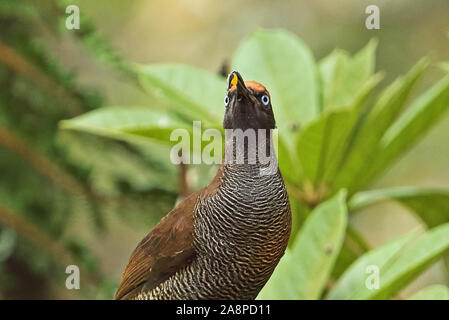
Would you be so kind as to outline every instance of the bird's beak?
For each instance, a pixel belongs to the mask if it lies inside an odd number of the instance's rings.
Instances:
[[[245,84],[243,79],[240,74],[236,71],[232,71],[229,75],[228,80],[228,90],[229,90],[234,86],[236,86],[237,94],[238,97],[244,96],[245,97],[250,97],[250,93]]]

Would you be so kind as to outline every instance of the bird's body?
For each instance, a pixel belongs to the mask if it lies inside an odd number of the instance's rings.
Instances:
[[[268,165],[257,158],[257,162],[241,164],[231,161],[224,161],[211,183],[203,189],[192,194],[169,213],[141,242],[132,254],[116,295],[116,299],[254,299],[271,275],[284,252],[290,236],[291,216],[287,193],[276,162],[275,170],[270,174],[260,174]],[[273,153],[270,160],[277,161]],[[271,139],[271,135],[267,135],[267,139]]]
[[[194,249],[197,257],[190,264],[147,293],[141,293],[137,298],[152,299],[253,299],[271,275],[287,244],[289,233],[289,218],[288,200],[281,174],[259,176],[259,168],[255,165],[251,167],[240,168],[231,166],[224,166],[220,178],[222,182],[213,196],[206,191],[198,196],[194,217]]]

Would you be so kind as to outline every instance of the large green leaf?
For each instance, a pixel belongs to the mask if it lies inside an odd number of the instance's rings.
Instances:
[[[444,71],[449,72],[449,62],[441,62],[440,64],[439,62],[439,67],[444,70]]]
[[[291,232],[289,242],[289,247],[293,247],[294,243],[295,243],[296,237],[299,233],[306,219],[310,214],[313,210],[307,204],[300,200],[299,196],[293,193],[293,190],[291,190],[291,185],[287,185],[287,191],[289,194],[291,211],[292,217],[292,221]]]
[[[342,187],[348,187],[351,193],[356,188],[362,186],[363,177],[367,167],[371,166],[372,162],[366,160],[375,156],[379,152],[381,138],[385,133],[390,125],[394,122],[405,105],[406,100],[410,92],[417,80],[423,72],[428,64],[425,58],[415,65],[405,77],[399,78],[384,90],[377,102],[360,127],[345,155],[347,155],[339,165],[338,174],[336,175],[335,188],[337,190]]]
[[[376,157],[372,159],[371,164],[357,182],[361,185],[365,185],[376,177],[386,169],[391,163],[408,150],[434,125],[443,118],[444,114],[449,108],[449,75],[447,75],[435,85],[418,98],[388,130],[382,138],[380,142],[380,147],[376,153]]]
[[[372,90],[379,82],[382,78],[382,74],[377,74],[372,76],[362,84],[358,93],[352,96],[352,104],[347,107],[328,110],[323,113],[309,124],[300,134],[296,145],[296,149],[302,170],[302,179],[307,179],[316,186],[320,183],[324,183],[327,189],[332,182],[340,163],[345,157],[353,136],[356,134],[357,124],[367,98]]]
[[[339,49],[334,50],[331,54],[319,62],[319,67],[322,83],[323,109],[331,109],[344,106],[352,105],[353,101],[363,88],[364,84],[373,74],[375,66],[375,52],[377,45],[377,40],[371,40],[363,49],[352,57],[349,56],[347,52]]]
[[[449,289],[447,286],[441,285],[431,285],[419,291],[406,299],[410,300],[449,300]]]
[[[413,233],[400,238],[400,239],[390,242],[380,247],[370,251],[360,257],[346,270],[328,294],[326,298],[329,299],[336,299],[340,300],[345,299],[350,299],[359,291],[364,287],[367,276],[367,268],[373,265],[380,269],[384,267],[394,259],[404,247],[417,233]]]
[[[444,223],[449,222],[449,190],[411,187],[397,187],[393,188],[366,191],[356,193],[350,200],[348,205],[351,210],[357,210],[366,206],[372,205],[382,201],[394,200],[399,202],[410,210],[420,218],[427,227],[431,228]],[[444,255],[444,260],[447,268],[449,271],[449,253]]]
[[[90,185],[93,190],[101,190],[102,194],[115,193],[119,184],[124,183],[136,190],[163,190],[174,193],[178,191],[179,185],[177,170],[168,160],[169,146],[145,141],[139,142],[132,140],[133,150],[139,150],[138,155],[124,146],[112,145],[114,147],[107,147],[109,144],[93,137],[88,137],[70,132],[62,131],[58,134],[57,141],[58,145],[65,146],[65,157],[72,163],[76,163],[82,167],[89,168]],[[102,146],[99,151],[99,145]]]
[[[132,107],[107,107],[94,110],[69,120],[61,121],[60,128],[82,131],[113,138],[127,140],[138,140],[144,137],[155,142],[166,144],[170,144],[170,135],[173,130],[178,129],[193,130],[186,123],[173,117],[168,114],[153,110],[146,107],[134,106]]]
[[[344,238],[347,223],[346,192],[342,191],[332,198],[321,204],[309,215],[304,224],[292,247],[288,249],[269,281],[260,293],[258,298],[265,299],[319,299],[327,282],[333,266],[338,255]]]
[[[278,161],[280,170],[286,183],[292,183],[298,185],[302,179],[303,174],[302,169],[294,153],[290,151],[288,146],[286,143],[285,139],[280,139],[278,136],[277,153]],[[278,131],[274,131],[274,133],[278,134]]]
[[[349,266],[363,254],[369,250],[369,246],[366,242],[362,235],[349,224],[347,230],[345,237],[340,253],[337,259],[331,275],[333,279],[339,279],[342,274],[347,270]]]
[[[449,222],[449,190],[409,187],[397,187],[393,188],[366,191],[357,193],[349,200],[349,205],[350,210],[357,210],[363,207],[384,201],[393,200],[398,201],[405,206],[418,215],[425,224],[429,227],[433,227],[443,223]]]
[[[442,254],[449,249],[449,222],[434,228],[423,235],[412,244],[408,245],[395,260],[380,268],[380,288],[377,290],[369,289],[364,285],[349,298],[354,299],[387,299],[392,297],[414,279],[424,270],[440,258]]]
[[[319,93],[317,72],[313,56],[308,47],[295,35],[281,30],[260,30],[252,34],[240,44],[234,56],[233,67],[240,72],[245,80],[254,80],[264,84],[271,94],[273,107],[277,122],[280,138],[289,139],[299,127],[306,124],[317,116],[319,112]]]
[[[162,102],[173,112],[189,120],[200,120],[208,124],[216,125],[221,123],[224,115],[224,105],[223,100],[226,94],[226,83],[225,79],[216,75],[200,69],[185,65],[177,64],[154,64],[150,65],[137,67],[140,82],[144,88]]]
[[[306,127],[300,134],[296,145],[296,149],[302,170],[302,179],[306,179],[316,185],[320,182],[327,184],[331,183],[340,162],[344,158],[347,147],[351,140],[351,136],[354,135],[357,121],[360,115],[361,108],[372,89],[381,80],[381,74],[372,77],[365,83],[359,95],[354,98],[353,104],[349,107],[342,108],[326,111],[310,123]]]
[[[338,110],[332,110],[323,114],[318,118],[308,125],[300,135],[298,140],[297,147],[298,157],[303,168],[304,178],[316,185],[321,179],[325,173],[325,171],[338,156],[343,149],[346,141],[355,123],[357,114],[351,109],[346,108]]]

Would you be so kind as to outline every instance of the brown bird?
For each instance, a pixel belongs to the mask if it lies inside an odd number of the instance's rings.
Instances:
[[[263,85],[252,81],[244,82],[239,73],[233,70],[228,79],[228,90],[225,100],[225,112],[223,127],[234,133],[247,133],[249,128],[263,134],[256,134],[256,144],[250,142],[250,138],[238,140],[238,134],[225,138],[225,157],[215,177],[210,184],[189,196],[164,217],[156,226],[138,245],[134,251],[124,272],[114,299],[254,299],[268,280],[285,251],[289,239],[291,224],[291,214],[288,197],[273,148],[271,129],[276,127],[269,94]],[[269,155],[262,158],[261,149]]]

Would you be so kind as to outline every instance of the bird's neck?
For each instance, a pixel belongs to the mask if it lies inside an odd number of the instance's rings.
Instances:
[[[234,167],[241,167],[265,170],[265,174],[270,174],[270,169],[273,173],[277,173],[278,165],[274,145],[272,130],[265,130],[261,129],[257,130],[249,130],[243,131],[238,129],[236,130],[226,130],[224,166],[229,168]]]

